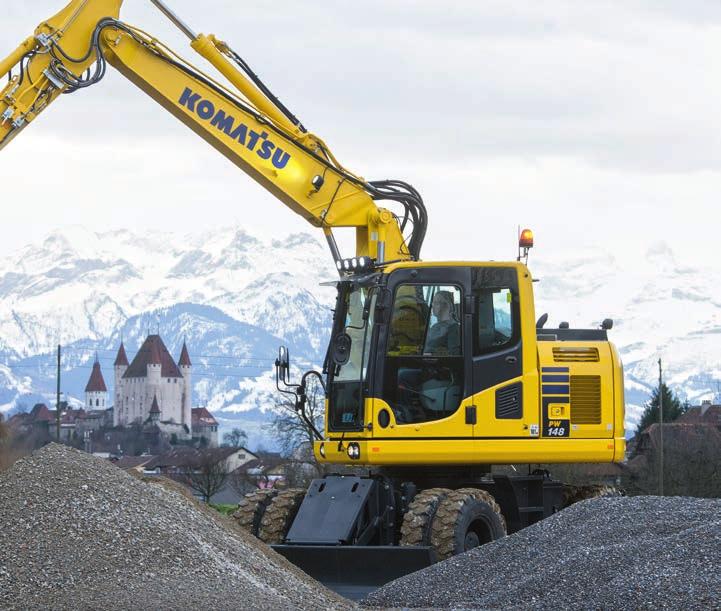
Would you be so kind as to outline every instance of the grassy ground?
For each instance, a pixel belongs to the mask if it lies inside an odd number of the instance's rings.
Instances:
[[[237,504],[210,504],[210,506],[219,512],[224,515],[230,515],[238,508]]]

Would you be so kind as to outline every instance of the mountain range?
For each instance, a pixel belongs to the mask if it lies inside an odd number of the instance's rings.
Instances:
[[[323,361],[335,291],[319,283],[338,277],[326,246],[311,234],[299,233],[266,240],[235,226],[187,235],[122,230],[98,233],[75,227],[54,232],[45,239],[0,259],[0,411],[9,412],[42,401],[54,404],[57,344],[62,345],[61,388],[71,402],[80,404],[94,358],[100,360],[109,387],[113,382],[112,362],[122,337],[131,360],[148,332],[159,332],[176,358],[185,339],[193,362],[194,404],[207,405],[221,423],[221,431],[237,424],[248,431],[251,446],[277,447],[267,426],[278,400],[272,369],[278,346],[286,344],[298,369],[318,365]],[[591,248],[581,256],[551,258],[535,256],[531,268],[536,278],[536,312],[549,312],[549,327],[568,320],[572,327],[592,327],[608,316],[616,321],[610,337],[618,347],[626,369],[627,429],[633,429],[652,387],[657,383],[659,357],[664,361],[665,379],[684,399],[693,403],[715,396],[721,352],[721,291],[717,271],[683,265],[667,244],[651,244],[644,256],[630,263],[616,258],[613,253]]]

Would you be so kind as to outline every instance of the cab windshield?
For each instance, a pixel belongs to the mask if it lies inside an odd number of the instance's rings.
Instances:
[[[363,385],[367,376],[372,335],[374,323],[374,313],[376,298],[375,286],[341,284],[336,316],[340,317],[334,326],[334,333],[331,339],[331,355],[333,351],[333,344],[338,336],[345,334],[350,339],[349,358],[344,364],[329,363],[330,401],[330,430],[358,430],[363,424]]]

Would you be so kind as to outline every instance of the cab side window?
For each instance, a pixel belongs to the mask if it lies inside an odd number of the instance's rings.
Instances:
[[[479,288],[474,291],[475,310],[474,331],[474,355],[478,356],[501,349],[515,342],[517,334],[517,318],[516,309],[517,299],[513,291],[509,288]]]

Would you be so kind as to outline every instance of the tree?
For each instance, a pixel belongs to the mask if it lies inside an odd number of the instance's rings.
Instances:
[[[288,460],[284,465],[284,474],[285,484],[290,487],[306,487],[311,480],[321,475],[324,469],[315,460],[313,453],[313,444],[316,439],[312,429],[296,410],[293,402],[285,401],[276,404],[276,412],[271,422],[270,427],[279,443],[283,454]],[[323,425],[325,402],[325,395],[321,384],[313,379],[308,383],[307,389],[306,414],[308,418],[319,431],[323,430]]]
[[[296,411],[293,401],[282,401],[276,404],[276,412],[270,424],[271,429],[280,443],[284,456],[292,456],[302,449],[312,449],[315,438],[312,430]],[[314,378],[309,381],[307,389],[306,414],[318,430],[322,430],[323,426],[325,395],[322,387]]]
[[[217,455],[211,450],[207,450],[201,452],[198,460],[191,465],[186,466],[182,471],[180,479],[194,491],[203,497],[204,502],[209,502],[212,497],[224,487],[229,474],[225,459]]]
[[[664,422],[671,422],[675,420],[685,412],[684,406],[673,391],[670,390],[664,382],[661,388],[661,395],[663,399],[663,416]],[[637,436],[649,426],[659,422],[659,389],[658,387],[653,390],[651,399],[647,402],[636,431]]]
[[[232,431],[223,435],[223,445],[230,447],[240,447],[244,446],[247,442],[248,437],[245,431],[237,427],[232,429]]]
[[[239,467],[229,474],[228,479],[228,484],[238,495],[243,496],[253,490],[258,488],[257,483],[257,477],[249,475],[247,469],[242,466]]]
[[[721,497],[721,430],[714,426],[705,424],[676,425],[664,426],[664,493],[671,496],[676,495],[713,498]],[[642,434],[641,440],[643,447],[635,458],[628,462],[623,485],[630,494],[658,494],[660,463],[658,428]]]

